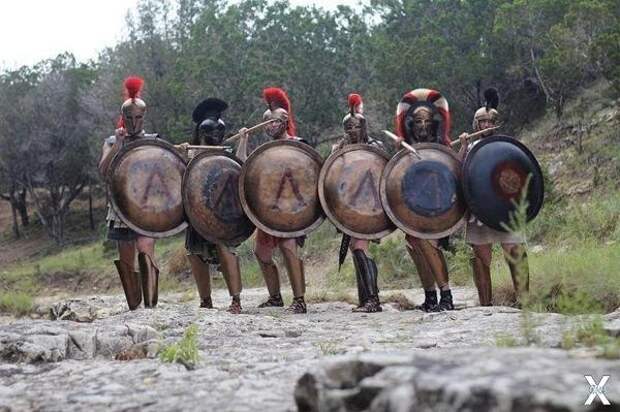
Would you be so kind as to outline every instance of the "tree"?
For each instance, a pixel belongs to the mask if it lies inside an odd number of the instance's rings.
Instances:
[[[19,239],[20,235],[18,220],[19,215],[23,227],[30,225],[26,197],[27,191],[23,183],[27,165],[24,161],[25,149],[25,144],[31,125],[28,117],[23,115],[28,112],[26,104],[28,94],[32,91],[38,80],[38,73],[30,67],[24,67],[20,69],[4,73],[0,78],[0,126],[0,199],[8,201],[11,206],[13,221],[13,236]]]
[[[26,138],[23,162],[27,165],[22,182],[27,189],[35,207],[35,212],[53,239],[61,245],[64,241],[65,220],[71,204],[82,191],[89,179],[89,172],[94,166],[94,161],[89,156],[89,129],[80,127],[80,117],[86,115],[78,101],[82,88],[92,80],[92,70],[86,66],[77,64],[73,55],[65,54],[39,65],[40,79],[35,89],[28,95],[27,111],[22,115],[28,119],[31,127]]]

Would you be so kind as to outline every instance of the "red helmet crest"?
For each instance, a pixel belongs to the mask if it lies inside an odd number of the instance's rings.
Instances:
[[[130,76],[125,79],[123,84],[124,86],[123,94],[124,100],[131,99],[139,98],[144,85],[144,81],[141,77],[135,76]],[[125,126],[124,120],[122,114],[117,123],[117,128],[124,128]]]
[[[126,78],[124,82],[125,93],[125,97],[132,99],[139,97],[142,90],[144,84],[144,80],[137,76],[131,76]]]
[[[362,96],[356,93],[351,93],[348,97],[348,101],[349,109],[351,113],[359,114],[363,114],[363,101]]]
[[[263,97],[268,106],[270,110],[274,110],[279,108],[283,109],[287,112],[288,116],[288,122],[287,133],[291,136],[296,136],[296,127],[292,110],[290,100],[287,94],[283,89],[275,87],[271,87],[263,90]]]

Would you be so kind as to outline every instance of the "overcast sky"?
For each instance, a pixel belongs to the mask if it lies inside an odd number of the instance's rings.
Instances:
[[[98,51],[117,42],[125,34],[123,26],[127,10],[135,8],[139,0],[12,0],[2,2],[0,13],[0,69],[13,68],[34,63],[42,59],[52,57],[63,51],[71,51],[80,61],[96,57]],[[314,3],[323,7],[332,8],[337,4],[355,5],[359,0],[290,0],[294,4],[301,5]]]

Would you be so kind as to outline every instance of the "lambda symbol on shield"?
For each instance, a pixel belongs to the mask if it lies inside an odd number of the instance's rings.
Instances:
[[[275,200],[272,209],[278,210],[282,210],[279,206],[284,189],[287,181],[289,182],[292,192],[298,202],[297,206],[292,209],[297,210],[306,206],[307,204],[304,200],[299,189],[299,185],[294,178],[291,168],[286,168],[282,175]]]
[[[233,223],[244,217],[238,196],[238,180],[234,172],[229,170],[222,173],[215,170],[211,170],[207,178],[203,189],[204,197],[206,201],[206,206],[212,210],[215,215],[225,223]]]
[[[152,195],[159,196],[163,195],[166,199],[166,202],[169,203],[172,201],[172,197],[165,182],[166,181],[159,167],[155,166],[153,169],[146,182],[144,192],[141,199],[142,207],[148,208],[150,203],[149,199]],[[155,183],[155,178],[157,178],[157,183]],[[155,191],[155,194],[150,192]]]
[[[381,205],[378,192],[373,174],[372,174],[371,170],[367,170],[360,181],[358,188],[356,189],[351,198],[351,202],[350,202],[352,206],[358,206],[358,204],[368,204],[372,202],[374,209],[380,209]],[[361,202],[359,201],[361,196]]]

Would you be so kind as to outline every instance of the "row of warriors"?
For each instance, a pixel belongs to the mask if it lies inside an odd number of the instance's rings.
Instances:
[[[110,206],[107,217],[108,240],[117,241],[119,257],[115,262],[130,310],[138,308],[143,300],[146,308],[156,306],[159,273],[154,256],[155,240],[139,235],[123,223]],[[500,243],[512,277],[515,293],[518,298],[529,289],[529,274],[524,240],[519,234],[497,231],[485,225],[472,215],[467,223],[465,238],[472,250],[472,268],[481,306],[492,305],[492,288],[490,270],[493,244]],[[397,107],[395,125],[399,143],[434,143],[450,146],[450,114],[447,101],[439,92],[428,89],[417,89],[404,94]],[[305,238],[278,238],[257,229],[253,251],[262,272],[269,296],[259,307],[283,307],[278,267],[272,259],[275,248],[281,251],[293,294],[293,300],[287,311],[294,313],[306,313],[304,264],[299,249],[303,246]],[[232,299],[228,311],[234,314],[241,313],[241,294],[242,286],[239,259],[231,247],[206,241],[193,227],[186,230],[186,250],[199,294],[201,307],[212,308],[210,267],[219,267]],[[448,243],[447,239],[429,240],[406,235],[406,247],[416,267],[424,292],[424,301],[418,308],[427,312],[454,310],[454,304],[449,282],[448,268],[442,248]],[[126,143],[140,139],[158,137],[154,134],[146,134],[143,129],[146,104],[140,97],[143,81],[132,76],[125,81],[127,98],[122,105],[118,130],[104,142],[99,168],[102,175],[106,176],[112,159]],[[339,257],[341,265],[350,249],[355,269],[359,303],[353,310],[360,312],[380,312],[377,265],[369,253],[369,241],[343,234]],[[222,146],[226,132],[226,125],[222,117],[229,105],[218,98],[207,98],[193,110],[194,132],[189,142],[176,146],[180,151],[187,151],[188,145]],[[267,88],[262,92],[267,108],[262,119],[273,121],[265,127],[265,132],[271,140],[290,139],[306,142],[297,135],[290,99],[281,88]],[[343,120],[344,137],[332,147],[332,152],[351,144],[366,144],[382,147],[381,141],[369,137],[361,95],[352,93],[348,99],[349,110]],[[485,92],[486,104],[475,112],[472,126],[475,132],[495,127],[499,119],[497,91],[490,89]],[[242,128],[236,153],[244,162],[248,155],[248,129]],[[459,138],[461,145],[459,155],[463,158],[477,142],[470,142],[464,132]],[[139,271],[135,271],[136,251]]]

